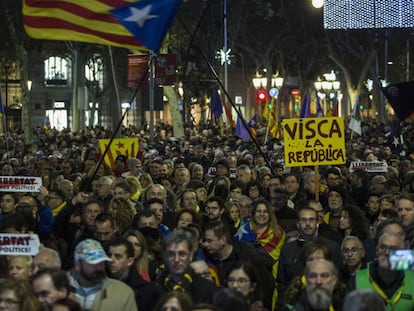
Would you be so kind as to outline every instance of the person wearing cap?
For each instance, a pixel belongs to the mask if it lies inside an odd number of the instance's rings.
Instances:
[[[106,277],[106,262],[113,261],[106,254],[102,246],[98,241],[91,239],[86,239],[77,244],[74,255],[74,268],[69,271],[68,274],[71,285],[74,289],[72,296],[82,306],[83,310],[100,311],[111,311],[115,310],[134,311],[138,310],[133,290],[127,285],[120,281]]]
[[[325,213],[324,218],[325,223],[329,224],[332,229],[338,229],[340,215],[346,199],[347,199],[345,189],[339,186],[334,186],[328,190],[328,207],[329,209],[327,213]]]
[[[138,177],[141,175],[142,164],[141,160],[140,160],[136,158],[131,158],[127,160],[127,164],[129,171],[127,171],[121,174],[121,176],[125,178],[126,177],[130,175]]]
[[[227,160],[228,159],[221,159],[217,161],[215,165],[216,167],[216,176],[229,176],[229,164]]]
[[[114,169],[113,167],[113,172],[116,177],[121,177],[122,174],[127,171],[127,157],[124,155],[118,155],[115,160]]]
[[[373,177],[372,178],[370,181],[370,185],[369,187],[372,192],[381,193],[382,195],[385,191],[385,183],[387,180],[387,178],[385,176],[381,175],[377,175]]]

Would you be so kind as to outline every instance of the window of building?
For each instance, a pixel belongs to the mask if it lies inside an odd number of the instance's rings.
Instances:
[[[101,90],[103,89],[104,80],[104,76],[103,74],[104,70],[103,61],[103,57],[99,54],[93,54],[87,61],[85,65],[85,77],[89,83],[86,84],[93,88],[97,88]]]
[[[58,56],[51,56],[44,61],[45,79],[46,85],[53,86],[67,86],[69,85],[71,69],[71,62],[70,58],[66,58]]]

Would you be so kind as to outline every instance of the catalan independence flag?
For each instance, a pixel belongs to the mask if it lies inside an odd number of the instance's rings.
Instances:
[[[105,157],[105,163],[109,165],[112,169],[114,166],[116,157],[120,155],[125,155],[127,159],[129,158],[136,157],[138,153],[139,149],[139,141],[138,137],[134,137],[130,138],[116,138],[113,140]],[[103,154],[109,143],[111,139],[99,139],[99,146],[102,153]]]
[[[157,51],[181,4],[181,0],[143,0],[139,1],[123,0],[23,0],[23,18],[25,30],[29,36],[38,39],[54,40],[77,41],[98,44],[110,45],[127,48],[133,50],[150,50]]]

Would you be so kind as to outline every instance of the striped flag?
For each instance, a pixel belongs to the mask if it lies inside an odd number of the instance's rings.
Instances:
[[[151,49],[157,51],[169,27],[181,4],[181,0],[143,0],[139,1],[113,0],[23,0],[23,19],[25,30],[29,36],[38,39],[76,41],[117,46],[137,50]]]
[[[128,158],[136,157],[139,151],[139,140],[137,136],[132,138],[116,138],[113,140],[105,157],[105,161],[112,169],[114,166],[116,157],[120,155],[124,155]],[[109,143],[110,139],[99,139],[99,146],[102,153],[103,154],[106,148]]]

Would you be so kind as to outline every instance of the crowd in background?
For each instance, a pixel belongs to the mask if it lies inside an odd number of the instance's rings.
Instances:
[[[42,244],[37,256],[0,256],[0,310],[182,310],[375,310],[361,308],[365,303],[377,310],[414,310],[414,275],[410,270],[396,271],[389,260],[390,251],[414,247],[414,150],[410,150],[413,137],[412,125],[409,121],[379,124],[372,119],[365,119],[361,136],[346,131],[347,162],[343,165],[318,167],[312,162],[307,167],[289,168],[283,164],[283,137],[276,139],[269,136],[265,127],[257,128],[256,143],[242,141],[230,129],[186,127],[182,138],[173,137],[172,128],[166,125],[157,126],[153,140],[147,128],[122,128],[121,137],[139,137],[140,151],[131,157],[118,153],[112,168],[103,161],[97,140],[110,137],[112,132],[101,128],[87,129],[76,132],[38,129],[31,145],[25,145],[19,133],[0,138],[1,176],[37,176],[43,178],[39,193],[0,192],[0,232],[5,233],[37,233]],[[374,173],[363,170],[349,171],[349,164],[356,161],[384,161],[387,171]]]

